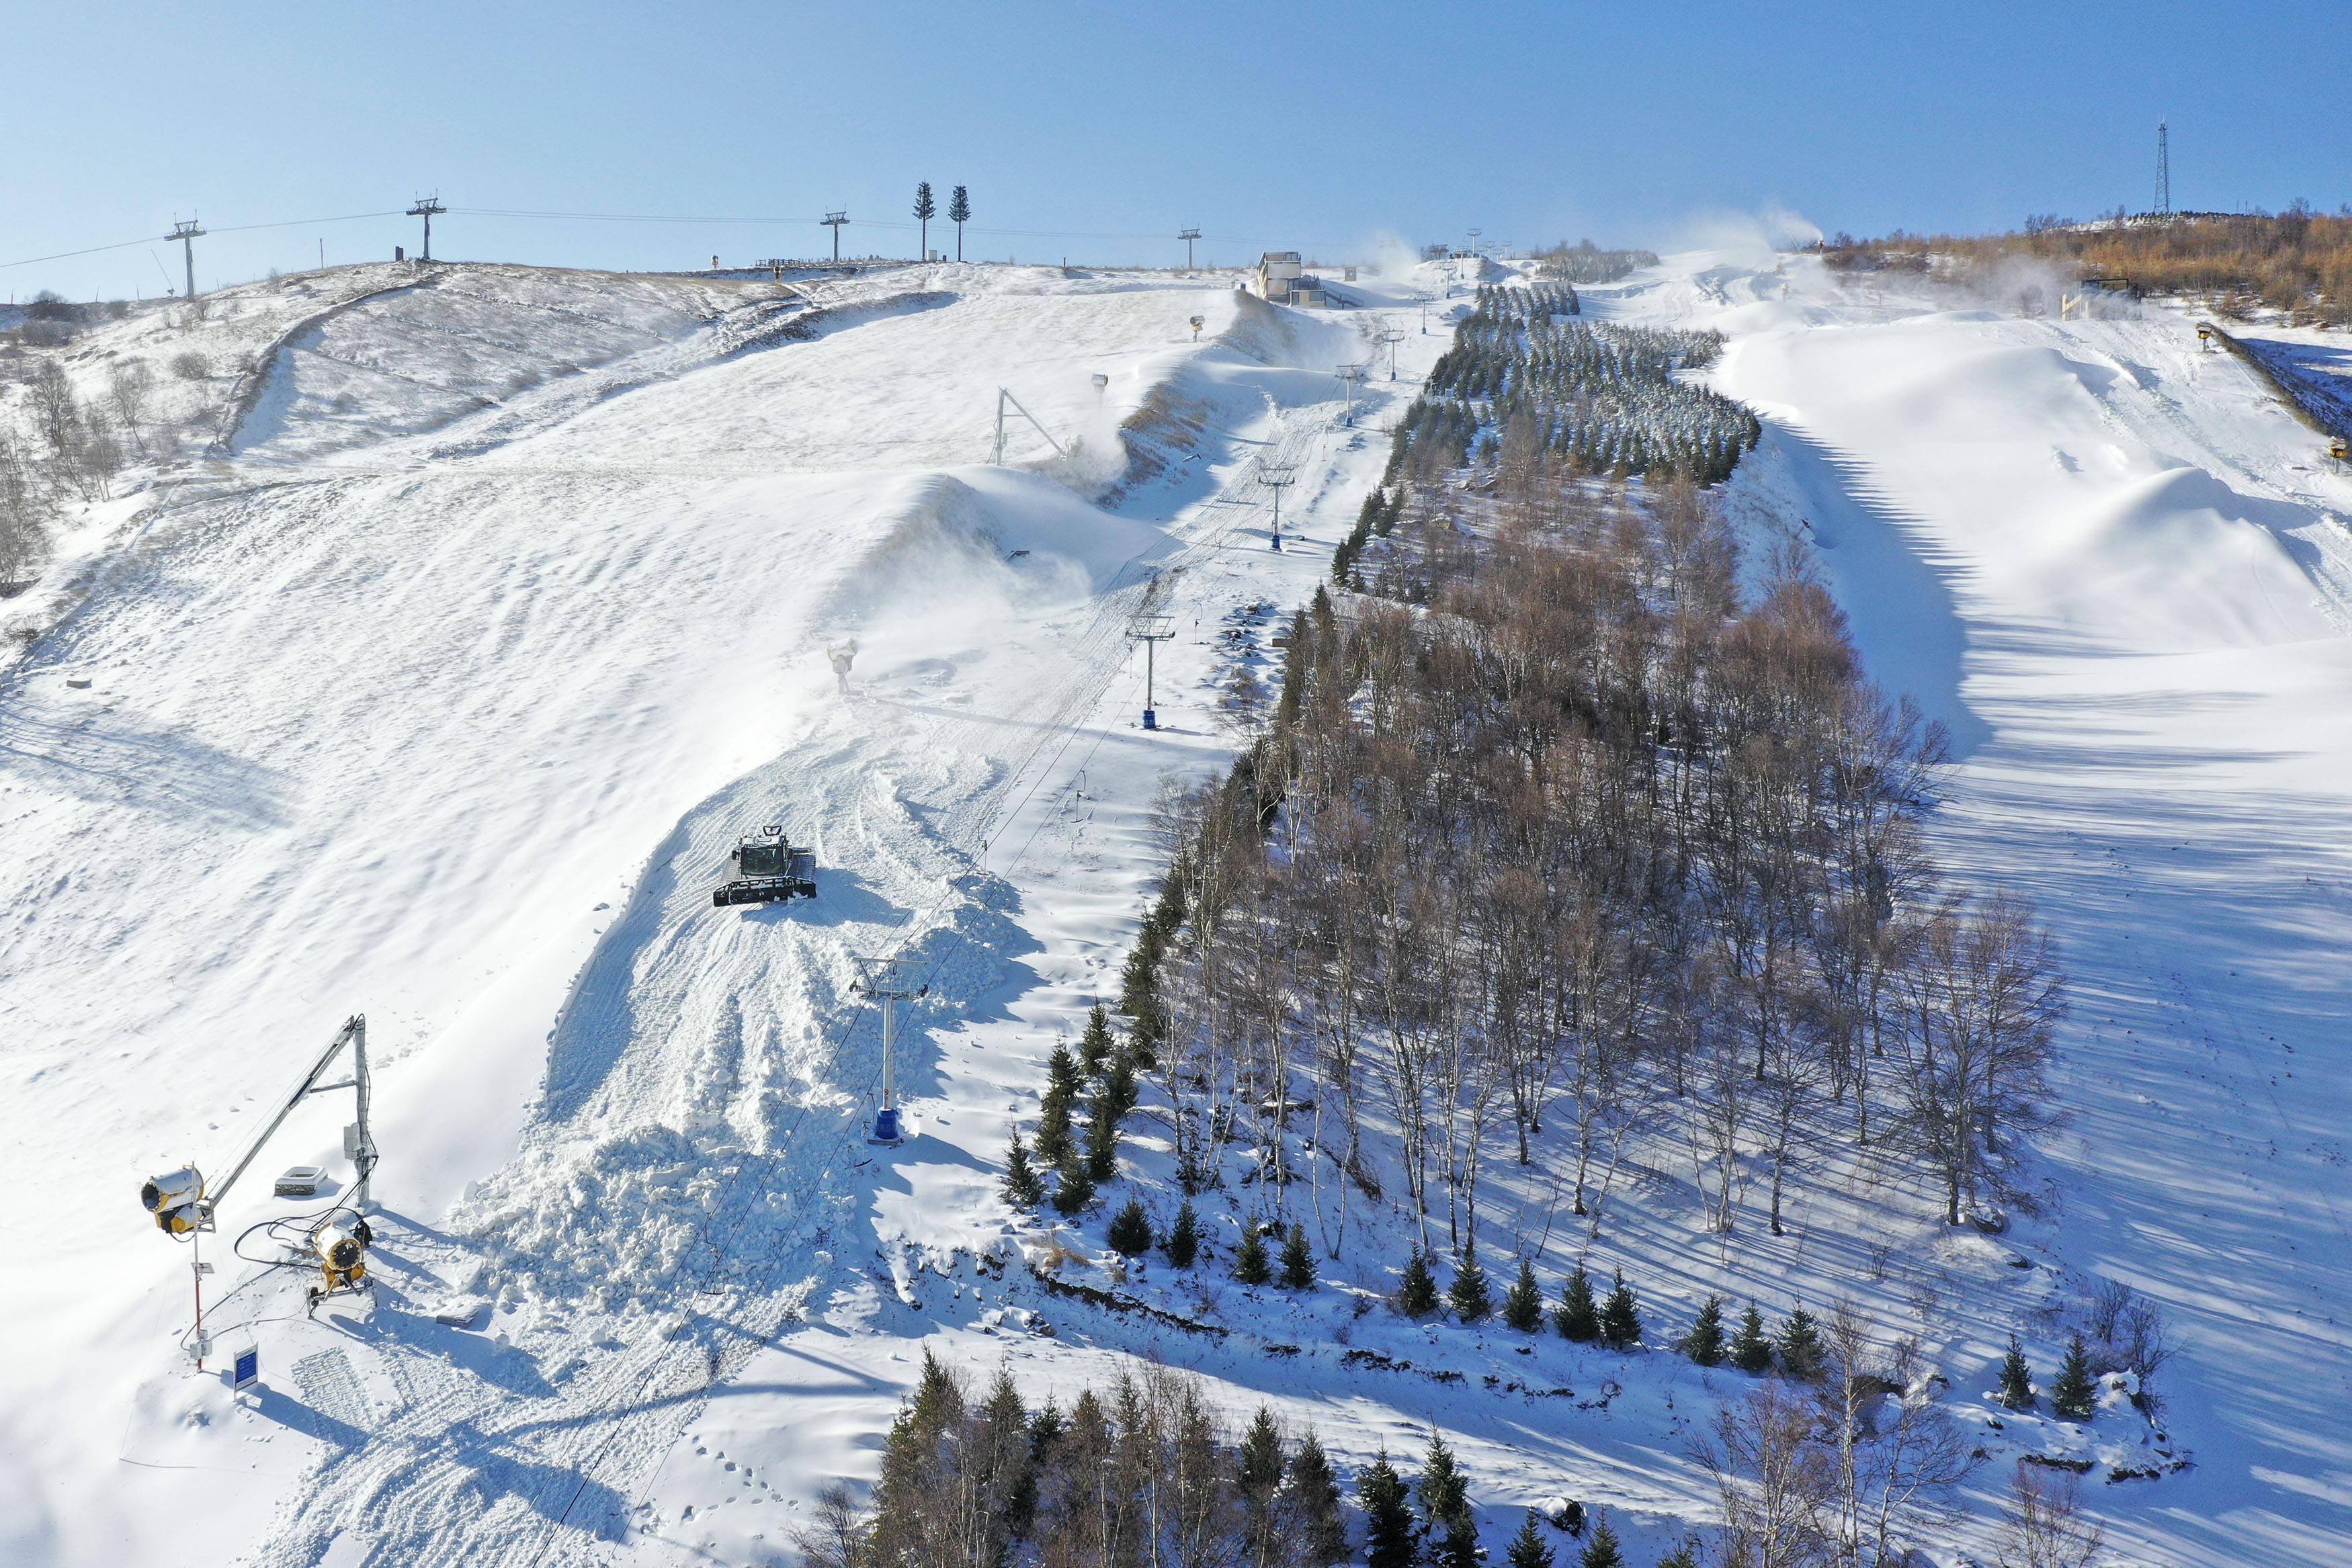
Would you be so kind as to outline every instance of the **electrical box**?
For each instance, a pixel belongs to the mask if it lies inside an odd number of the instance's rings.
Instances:
[[[354,1123],[346,1125],[343,1131],[342,1150],[345,1157],[355,1162],[364,1157],[373,1158],[375,1152],[372,1143],[362,1143],[360,1124]]]
[[[233,1389],[242,1390],[258,1382],[259,1354],[257,1347],[239,1350],[234,1356],[232,1384]]]

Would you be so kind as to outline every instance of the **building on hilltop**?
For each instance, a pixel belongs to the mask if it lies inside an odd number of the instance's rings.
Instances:
[[[1254,272],[1254,291],[1269,303],[1310,308],[1327,308],[1330,302],[1321,280],[1305,272],[1301,253],[1295,251],[1270,251],[1264,253]]]

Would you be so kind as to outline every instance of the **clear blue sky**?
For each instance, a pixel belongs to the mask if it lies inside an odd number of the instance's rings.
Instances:
[[[942,4],[515,5],[503,0],[119,5],[0,0],[7,85],[0,112],[0,264],[160,233],[191,211],[214,228],[304,220],[200,241],[199,287],[316,264],[382,256],[416,236],[414,220],[307,221],[401,208],[435,189],[452,208],[754,218],[754,225],[646,224],[462,214],[436,223],[436,255],[625,267],[666,267],[823,251],[822,211],[847,208],[846,250],[911,256],[914,183],[971,187],[972,255],[1164,263],[1181,258],[1175,229],[1197,224],[1219,260],[1283,243],[1335,254],[1383,231],[1423,243],[1481,227],[1490,239],[1671,243],[1705,214],[1781,207],[1830,230],[2006,228],[2032,211],[2080,215],[2150,201],[2155,122],[2170,120],[2176,205],[2211,208],[2352,202],[2352,0],[2142,0],[2134,4],[1711,3],[1521,4]],[[0,270],[0,296],[155,293],[178,274],[178,248],[152,245]]]

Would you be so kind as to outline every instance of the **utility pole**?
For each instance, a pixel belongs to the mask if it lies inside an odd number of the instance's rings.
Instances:
[[[1343,383],[1348,400],[1344,422],[1347,426],[1352,427],[1353,391],[1356,384],[1364,379],[1369,366],[1361,362],[1338,366],[1334,373]]]
[[[822,224],[833,230],[833,260],[837,263],[840,259],[839,238],[841,227],[849,220],[845,210],[829,210]]]
[[[868,1144],[896,1146],[903,1137],[895,1096],[894,1006],[897,1002],[919,998],[928,993],[928,984],[910,989],[898,978],[900,969],[915,961],[907,957],[860,956],[856,958],[865,976],[856,989],[879,1001],[882,1012],[883,1055],[882,1103],[874,1122]]]
[[[1157,642],[1173,639],[1172,616],[1165,614],[1139,614],[1130,623],[1128,634],[1131,641],[1143,643],[1147,650],[1147,694],[1142,714],[1141,727],[1149,731],[1157,729],[1157,716],[1154,703],[1155,657]]]
[[[424,234],[421,261],[427,263],[431,261],[430,235],[432,216],[447,211],[436,195],[418,198],[405,214],[423,217]]]
[[[173,231],[165,237],[166,241],[176,239],[183,243],[185,268],[185,298],[193,298],[194,295],[193,267],[193,239],[205,234],[194,218],[184,221],[175,221]]]
[[[1196,226],[1181,229],[1178,236],[1187,244],[1187,256],[1186,268],[1188,272],[1194,270],[1193,258],[1193,243],[1201,237],[1201,230]]]
[[[1279,517],[1280,497],[1283,490],[1297,482],[1294,465],[1285,464],[1261,464],[1256,476],[1259,484],[1272,490],[1274,495],[1271,549],[1278,553],[1282,549]]]

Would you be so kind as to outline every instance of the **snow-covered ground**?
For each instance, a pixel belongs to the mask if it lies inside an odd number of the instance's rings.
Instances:
[[[939,266],[797,287],[484,268],[352,268],[237,292],[197,323],[144,315],[94,335],[78,375],[203,340],[247,376],[173,383],[190,458],[102,511],[14,612],[48,628],[0,681],[0,1176],[16,1197],[0,1277],[0,1560],[298,1563],[780,1563],[799,1510],[832,1477],[864,1478],[924,1346],[1068,1394],[1120,1353],[1150,1352],[1320,1429],[1343,1466],[1453,1434],[1496,1543],[1538,1497],[1611,1503],[1645,1562],[1707,1507],[1684,1438],[1737,1375],[1356,1311],[1358,1279],[1307,1299],[1102,1269],[1098,1218],[1068,1229],[1066,1276],[1167,1310],[1160,1320],[1057,1295],[1028,1270],[994,1184],[1008,1128],[1033,1120],[1045,1053],[1109,991],[1159,850],[1150,811],[1161,779],[1223,765],[1213,688],[1233,657],[1320,581],[1441,336],[1390,278],[1350,290],[1362,309],[1310,317],[1236,298],[1229,277]],[[1916,1194],[1799,1204],[1790,1237],[1700,1241],[1668,1170],[1629,1174],[1591,1252],[1642,1281],[1664,1332],[1709,1289],[1785,1307],[1849,1293],[1889,1324],[1927,1330],[1958,1405],[1979,1408],[2002,1338],[2069,1269],[2122,1278],[2163,1301],[2181,1333],[2167,1426],[2193,1469],[2094,1491],[2131,1562],[2208,1565],[2352,1561],[2346,1065],[2352,724],[2344,715],[2352,489],[2238,361],[2200,353],[2185,318],[2057,325],[1843,289],[1802,261],[1703,254],[1586,295],[1596,315],[1729,332],[1716,383],[1768,416],[1768,441],[1730,487],[1746,530],[1807,529],[1875,672],[1948,720],[1960,758],[1937,836],[1957,872],[2031,891],[2062,936],[2077,998],[2063,1078],[2075,1122],[2045,1144],[2064,1206],[2003,1239],[1943,1238]],[[293,1281],[215,1255],[215,1333],[263,1350],[263,1386],[241,1397],[184,1362],[188,1257],[143,1224],[137,1179],[192,1157],[215,1171],[348,1013],[369,1016],[383,1160],[375,1301],[304,1319]],[[823,894],[810,904],[719,911],[708,900],[737,835],[774,821],[819,841]],[[905,955],[932,988],[902,1016],[908,1144],[867,1149],[880,1041],[853,958]],[[341,1103],[300,1113],[223,1213],[223,1239],[272,1212],[268,1176],[334,1151]],[[1499,1182],[1495,1225],[1545,1242],[1546,1287],[1591,1239],[1540,1185]],[[1329,371],[1391,324],[1409,334],[1349,429]],[[1147,605],[1173,616],[1150,734],[1127,618]],[[1015,415],[1006,468],[986,466],[1003,387],[1076,454],[1059,458]],[[1256,460],[1297,464],[1276,554]],[[822,650],[854,634],[852,692],[836,694]],[[1982,1547],[1993,1474],[1948,1555]],[[2089,1443],[2010,1424],[2001,1451]]]

